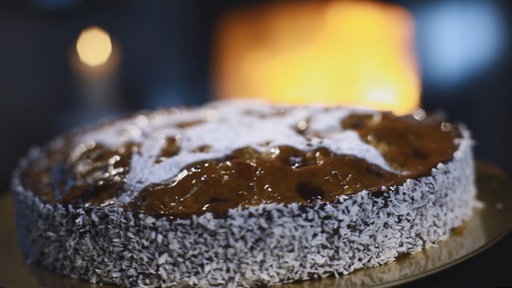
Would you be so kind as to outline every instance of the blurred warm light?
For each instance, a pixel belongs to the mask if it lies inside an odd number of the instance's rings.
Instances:
[[[309,103],[339,104],[389,110],[401,114],[411,112],[420,105],[420,79],[413,46],[414,23],[411,14],[404,9],[393,5],[366,1],[330,1],[326,2],[280,2],[233,11],[224,16],[217,29],[214,63],[215,93],[217,98],[246,97],[265,98],[272,101],[298,104]]]
[[[109,34],[104,30],[98,27],[90,27],[83,30],[78,38],[76,45],[77,52],[80,60],[87,65],[92,67],[99,66],[105,63],[109,58],[112,52],[112,43]]]

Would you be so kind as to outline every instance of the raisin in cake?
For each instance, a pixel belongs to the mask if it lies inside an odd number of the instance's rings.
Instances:
[[[469,133],[465,128],[421,113],[398,117],[390,113],[337,107],[272,105],[253,101],[239,100],[214,102],[196,108],[168,109],[139,113],[130,117],[79,130],[57,138],[43,147],[32,149],[16,170],[12,184],[16,199],[19,232],[23,250],[29,259],[58,272],[95,283],[111,283],[128,286],[260,286],[344,274],[362,268],[372,267],[393,261],[397,256],[418,251],[448,237],[451,230],[470,217],[475,203],[474,167]]]

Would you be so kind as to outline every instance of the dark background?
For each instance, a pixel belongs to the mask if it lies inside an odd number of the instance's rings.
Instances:
[[[239,7],[268,1],[224,1],[216,0],[164,1],[35,0],[31,1],[0,1],[0,193],[8,190],[11,174],[19,158],[23,156],[31,146],[43,144],[60,133],[102,117],[123,114],[137,110],[164,106],[202,103],[211,99],[211,46],[215,23],[224,12]],[[502,168],[510,174],[512,170],[511,134],[512,128],[512,60],[510,55],[512,40],[512,5],[510,1],[426,1],[385,1],[400,5],[410,10],[416,19],[416,44],[423,79],[422,106],[428,111],[445,111],[451,120],[463,122],[471,129],[476,140],[475,152],[476,158]],[[117,84],[119,98],[115,105],[107,107],[86,107],[78,101],[77,82],[70,64],[70,53],[81,30],[92,25],[98,25],[107,31],[120,47],[122,52]],[[468,276],[477,287],[512,285],[507,271],[512,272],[508,259],[512,256],[512,239],[510,235],[486,253],[445,272],[432,276],[418,285],[433,287],[448,287],[446,279],[451,277],[450,287],[458,286],[453,278]],[[497,259],[496,265],[487,267],[486,273],[491,270],[502,276],[490,282],[477,274],[481,263],[493,263]]]

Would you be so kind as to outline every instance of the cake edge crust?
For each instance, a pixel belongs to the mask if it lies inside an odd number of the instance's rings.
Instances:
[[[70,205],[51,205],[43,203],[38,197],[21,185],[19,174],[23,168],[42,151],[38,148],[32,149],[14,173],[12,187],[15,197],[18,236],[21,247],[28,260],[63,274],[97,283],[111,283],[126,286],[243,286],[268,285],[350,273],[357,269],[376,266],[393,261],[399,255],[416,252],[433,245],[449,236],[451,229],[458,227],[469,218],[476,203],[475,173],[469,132],[461,127],[463,137],[457,140],[459,146],[451,161],[438,164],[428,176],[408,180],[403,184],[376,192],[364,191],[348,196],[341,196],[338,202],[309,205],[291,204],[262,204],[245,208],[231,209],[225,218],[216,218],[210,213],[186,219],[155,218],[149,215],[132,213],[121,208],[77,208]]]

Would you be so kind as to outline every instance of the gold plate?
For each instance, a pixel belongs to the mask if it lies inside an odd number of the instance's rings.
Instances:
[[[477,182],[479,194],[478,198],[483,203],[484,208],[475,210],[474,215],[461,228],[456,231],[446,240],[441,242],[438,246],[429,248],[415,254],[402,256],[396,262],[369,269],[363,269],[342,277],[292,283],[280,286],[290,288],[365,287],[388,287],[406,283],[427,276],[445,269],[478,254],[508,233],[512,228],[512,183],[501,170],[493,166],[479,162],[477,166]],[[2,193],[0,197],[0,286],[16,288],[21,287],[37,288],[42,287],[54,287],[58,288],[67,287],[99,287],[80,280],[70,278],[36,266],[26,264],[17,244],[15,232],[13,199],[11,193]],[[103,284],[101,287],[110,287]]]

